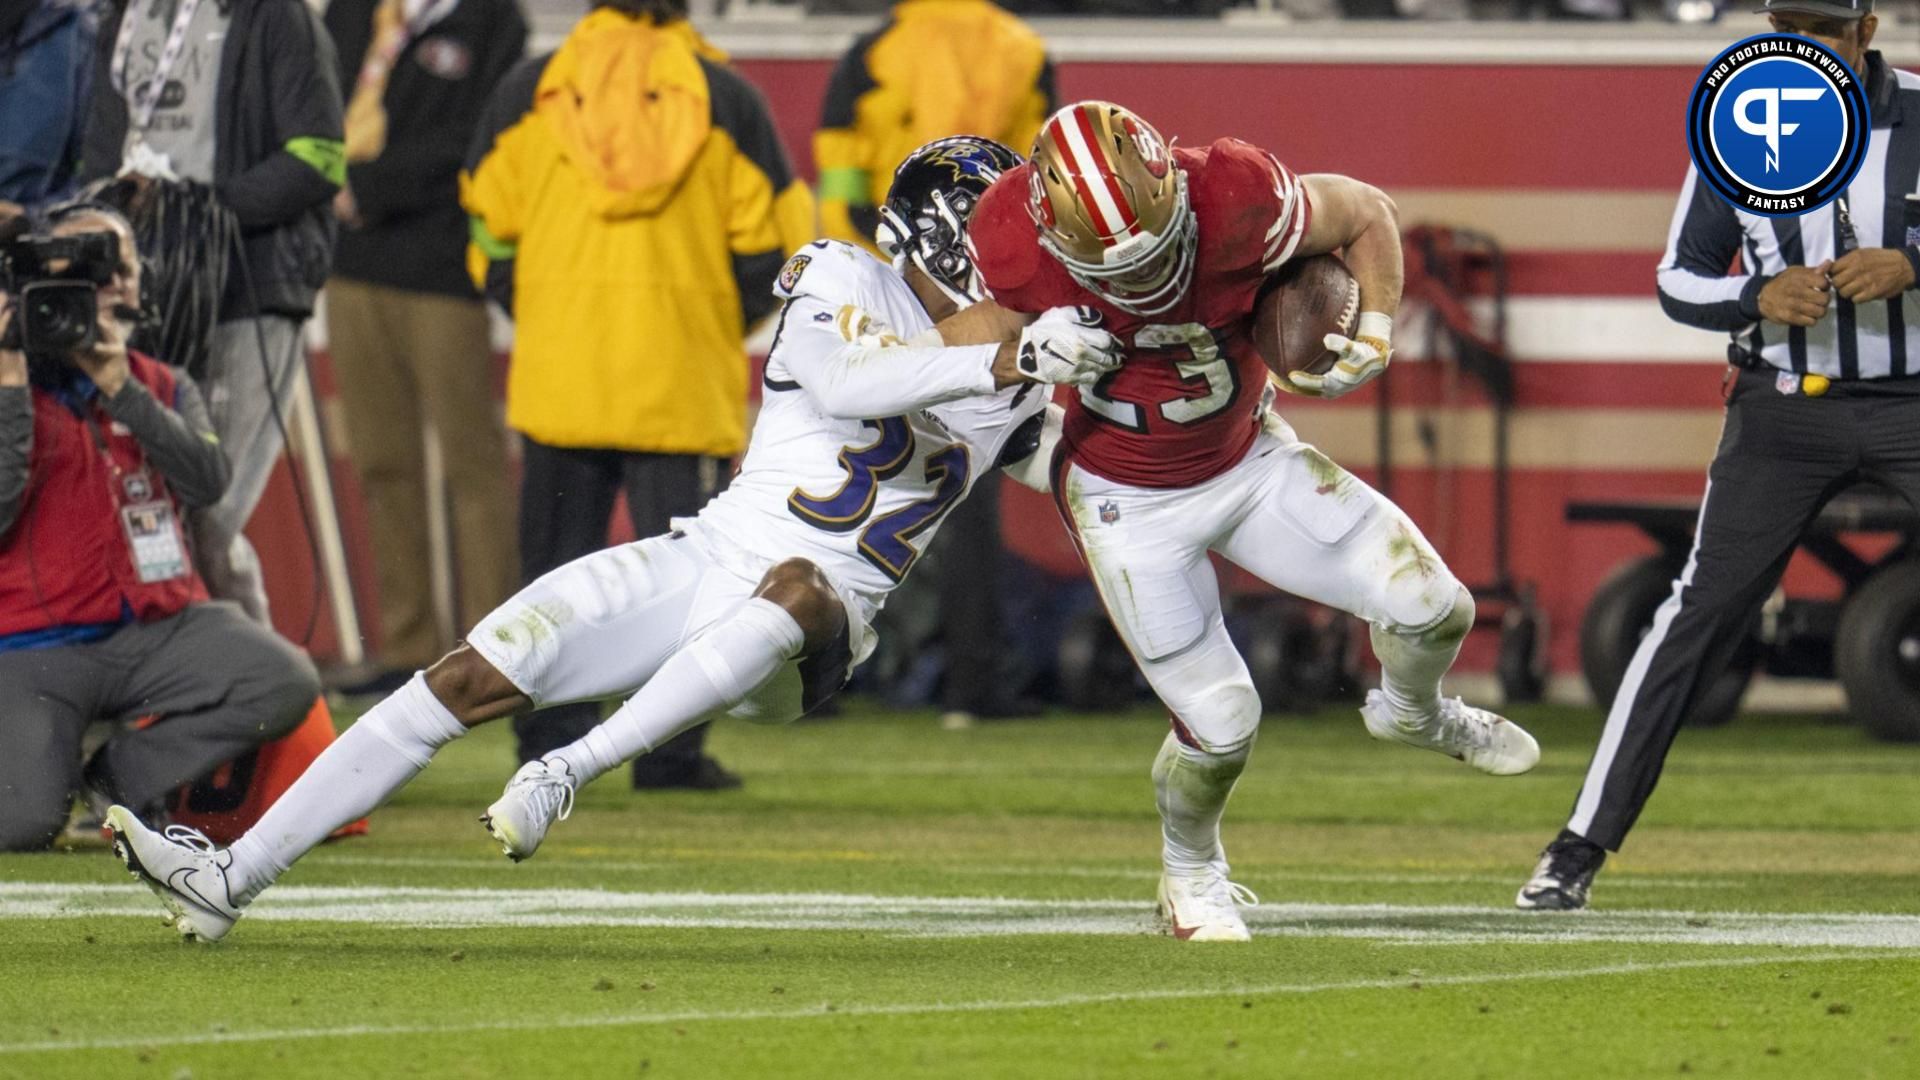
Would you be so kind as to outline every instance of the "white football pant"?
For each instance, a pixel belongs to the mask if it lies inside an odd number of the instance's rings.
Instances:
[[[648,681],[668,658],[734,612],[751,597],[759,582],[718,564],[696,538],[675,534],[612,547],[568,563],[538,578],[483,619],[470,634],[467,642],[538,706],[626,696]],[[786,723],[802,715],[805,688],[799,659],[790,661],[726,714],[761,723]],[[841,598],[850,620],[857,620],[860,605],[844,594]]]

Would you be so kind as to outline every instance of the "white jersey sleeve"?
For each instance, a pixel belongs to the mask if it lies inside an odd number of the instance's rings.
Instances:
[[[780,274],[774,291],[786,301],[767,367],[768,385],[777,389],[799,387],[828,417],[860,419],[890,416],[995,391],[992,367],[997,345],[947,348],[909,331],[909,313],[891,310],[912,297],[891,269],[857,247],[833,241],[817,241],[793,255]]]

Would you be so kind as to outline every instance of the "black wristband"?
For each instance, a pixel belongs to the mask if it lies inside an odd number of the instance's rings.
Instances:
[[[1915,278],[1914,283],[1909,285],[1907,289],[1913,289],[1920,286],[1920,245],[1908,245],[1900,249],[1907,259],[1914,270]]]

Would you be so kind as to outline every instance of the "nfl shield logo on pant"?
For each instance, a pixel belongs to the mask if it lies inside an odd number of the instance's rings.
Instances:
[[[1099,505],[1098,510],[1100,521],[1104,524],[1112,524],[1118,521],[1120,517],[1120,510],[1116,502],[1109,500],[1105,500]]]

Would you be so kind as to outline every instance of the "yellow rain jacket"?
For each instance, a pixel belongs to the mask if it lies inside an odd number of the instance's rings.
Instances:
[[[965,134],[993,138],[1026,155],[1040,126],[1053,109],[1053,73],[1042,39],[1017,18],[989,0],[905,0],[894,5],[889,23],[855,41],[831,79],[814,148],[823,226],[828,236],[873,247],[874,208],[883,202],[895,168],[915,149],[937,138]]]
[[[602,7],[585,16],[554,54],[522,63],[496,90],[461,181],[462,201],[473,221],[468,264],[478,284],[513,312],[515,331],[507,398],[509,426],[550,446],[732,456],[745,446],[748,366],[743,340],[749,326],[775,307],[771,285],[788,252],[815,238],[812,196],[794,175],[761,95],[682,19],[660,24]]]

